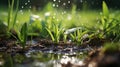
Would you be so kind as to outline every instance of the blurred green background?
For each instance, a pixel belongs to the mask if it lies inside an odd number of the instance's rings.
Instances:
[[[20,0],[19,6],[19,10],[17,20],[17,22],[23,23],[24,22],[28,22],[30,21],[30,17],[32,14],[39,15],[41,20],[41,21],[45,19],[45,14],[48,13],[48,14],[50,13],[52,17],[60,21],[64,23],[65,27],[70,28],[70,27],[79,26],[83,24],[84,25],[91,26],[91,25],[95,27],[98,27],[96,26],[97,24],[95,23],[99,23],[100,18],[102,13],[102,1],[105,1],[108,6],[108,7],[110,10],[110,12],[112,16],[116,16],[116,14],[118,19],[120,17],[119,13],[120,13],[119,9],[120,7],[119,2],[120,4],[120,0]],[[7,20],[8,4],[8,0],[0,0],[0,20],[7,22],[6,20]],[[18,0],[14,0],[16,1]],[[16,6],[15,4],[14,6]]]
[[[29,1],[30,1],[29,5],[26,6],[32,5],[30,6],[38,9],[42,9],[48,2],[52,2],[56,4],[60,7],[62,7],[66,9],[67,7],[68,9],[72,7],[72,4],[75,4],[77,7],[77,9],[84,9],[86,5],[88,7],[86,8],[95,9],[100,9],[101,7],[102,1],[105,1],[108,5],[108,7],[115,9],[119,9],[120,7],[120,3],[119,5],[120,1],[120,0],[20,0],[20,6],[26,5],[24,4],[27,3]],[[8,0],[0,0],[0,5],[8,6],[6,5],[8,5],[8,1],[7,3]],[[64,3],[66,3],[65,6],[64,5],[63,7]],[[68,3],[69,2],[71,3]]]

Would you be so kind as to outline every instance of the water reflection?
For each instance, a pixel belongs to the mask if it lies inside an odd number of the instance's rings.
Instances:
[[[31,52],[31,54],[30,52],[28,56],[27,54],[29,53],[21,54],[16,54],[11,56],[10,54],[4,54],[4,53],[0,55],[0,67],[62,67],[63,65],[67,65],[69,63],[77,65],[83,65],[84,63],[82,62],[84,57],[86,56],[83,54],[79,55],[81,54],[71,55],[59,54],[49,53],[35,52]]]

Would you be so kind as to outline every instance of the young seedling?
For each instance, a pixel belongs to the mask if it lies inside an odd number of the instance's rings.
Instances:
[[[68,35],[69,34],[70,35],[70,39],[77,44],[82,44],[82,37],[86,34],[87,34],[88,31],[87,30],[85,31],[84,32],[82,27],[77,27],[79,28],[73,28],[65,31],[65,34]]]
[[[119,30],[120,25],[119,20],[115,18],[110,16],[108,7],[107,6],[105,2],[103,1],[102,7],[103,9],[103,14],[101,18],[101,31],[103,32],[100,32],[100,37],[104,38],[113,38],[111,39],[115,40],[120,38],[120,35],[118,35],[119,33],[117,32],[120,32],[120,28]],[[117,29],[117,30],[116,31],[116,29]],[[112,36],[113,37],[111,37],[111,36]],[[114,37],[115,37],[115,38],[114,39]]]
[[[10,30],[13,29],[16,23],[18,13],[19,1],[20,0],[17,0],[16,7],[15,15],[13,17],[14,5],[14,0],[12,0],[12,3],[10,5],[10,0],[8,0],[8,5],[9,3],[8,8],[9,6],[8,13],[8,19],[7,23],[8,27],[8,32],[12,31]]]
[[[27,23],[24,23],[22,26],[21,30],[19,32],[17,29],[16,33],[17,31],[18,41],[21,45],[24,51],[27,39],[28,32],[27,31]]]
[[[48,32],[53,42],[54,42],[58,43],[60,39],[61,34],[63,34],[63,28],[61,28],[61,24],[57,24],[53,23],[53,31],[48,28],[45,29],[48,31]]]

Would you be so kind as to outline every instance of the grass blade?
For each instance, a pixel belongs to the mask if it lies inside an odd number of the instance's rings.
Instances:
[[[55,39],[51,31],[47,28],[46,29],[51,37],[53,42],[54,40],[55,42]]]
[[[13,29],[16,22],[18,13],[19,1],[20,0],[17,0],[16,11],[14,18],[13,25]]]
[[[103,1],[102,8],[103,8],[103,12],[104,16],[108,17],[109,15],[109,10],[106,3]]]

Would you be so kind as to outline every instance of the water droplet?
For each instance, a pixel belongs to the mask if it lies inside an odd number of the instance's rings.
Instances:
[[[53,4],[53,7],[55,7],[55,4]]]
[[[63,3],[64,7],[66,4],[67,3]]]
[[[24,6],[20,7],[23,8],[24,8]]]
[[[20,13],[23,14],[23,10],[20,10]]]
[[[57,0],[52,0],[55,2]]]
[[[28,3],[25,3],[26,6]]]
[[[58,2],[60,3],[62,1],[59,0]]]
[[[31,6],[28,7],[31,8]]]
[[[58,3],[56,6],[57,7],[59,7]]]
[[[68,3],[71,3],[69,0]]]
[[[28,4],[30,1],[31,0],[28,0]]]
[[[22,12],[22,10],[19,11]]]
[[[47,17],[50,16],[50,12],[46,12],[44,15]]]
[[[66,18],[69,20],[73,19],[72,18],[70,15]]]

